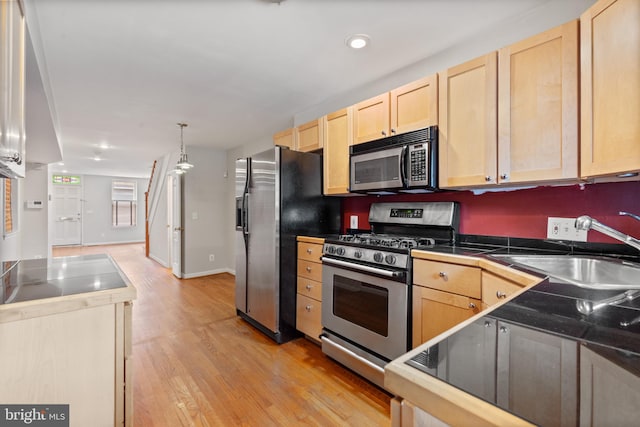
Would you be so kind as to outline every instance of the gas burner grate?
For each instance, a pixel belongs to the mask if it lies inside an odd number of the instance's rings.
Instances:
[[[430,238],[419,238],[404,236],[381,235],[373,234],[352,234],[350,235],[343,235],[339,236],[339,241],[352,243],[355,244],[393,248],[408,249],[419,247],[428,247],[436,245],[434,239]]]

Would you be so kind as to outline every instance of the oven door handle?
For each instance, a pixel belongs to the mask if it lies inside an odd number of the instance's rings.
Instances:
[[[322,256],[321,260],[325,263],[342,267],[345,267],[365,272],[381,275],[387,277],[393,278],[397,277],[401,277],[404,273],[400,271],[392,271],[384,269],[363,265],[335,259]]]

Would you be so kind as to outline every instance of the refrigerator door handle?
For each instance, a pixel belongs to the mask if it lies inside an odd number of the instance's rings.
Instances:
[[[243,217],[243,233],[246,235],[250,234],[249,233],[249,217],[248,212],[249,194],[247,191],[244,195]]]

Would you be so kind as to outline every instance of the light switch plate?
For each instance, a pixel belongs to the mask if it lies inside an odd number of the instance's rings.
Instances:
[[[350,218],[350,228],[353,229],[357,229],[358,227],[358,216],[356,215],[351,215]]]
[[[548,217],[547,234],[547,239],[562,240],[566,240],[586,242],[587,240],[587,230],[578,230],[575,226],[575,218]]]

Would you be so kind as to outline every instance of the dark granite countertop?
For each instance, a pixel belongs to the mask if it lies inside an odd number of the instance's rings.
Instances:
[[[123,275],[111,257],[105,254],[34,259],[2,262],[0,271],[1,295],[0,304],[8,304],[47,298],[78,294],[126,287],[127,283]]]

